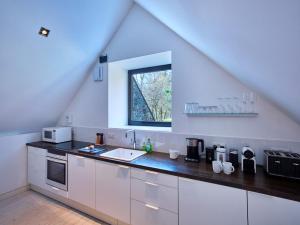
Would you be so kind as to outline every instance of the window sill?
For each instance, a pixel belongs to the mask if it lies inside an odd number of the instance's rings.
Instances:
[[[133,129],[137,130],[152,131],[170,132],[172,132],[172,127],[160,127],[144,126],[135,126],[127,125],[125,126],[111,127],[109,128],[116,129]]]

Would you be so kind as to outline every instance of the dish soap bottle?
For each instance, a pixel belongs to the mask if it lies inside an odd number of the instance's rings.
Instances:
[[[153,145],[152,145],[149,137],[146,143],[145,148],[145,149],[147,153],[151,153],[153,150]]]

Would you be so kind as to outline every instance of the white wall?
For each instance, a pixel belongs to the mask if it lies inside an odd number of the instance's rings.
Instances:
[[[300,106],[299,102],[300,90],[298,86],[300,82],[300,66],[299,62],[300,54],[300,0],[260,0],[242,1],[238,0],[222,1],[196,0],[167,0],[161,1],[135,0],[153,15],[198,49],[206,54],[215,61],[231,72],[234,76],[245,84],[254,88],[287,111],[296,119],[300,122]]]
[[[96,61],[100,52],[106,45],[131,6],[132,0],[107,0],[103,1],[95,0],[85,1],[61,0],[46,0],[42,1],[34,0],[1,0],[0,15],[0,25],[1,29],[0,42],[0,100],[1,104],[0,117],[0,132],[20,130],[39,130],[43,127],[54,125],[81,85],[92,64]],[[51,30],[47,39],[37,34],[41,25]]]
[[[126,126],[128,119],[127,114],[128,116],[128,95],[125,93],[128,93],[128,82],[127,78],[128,70],[127,70],[120,66],[116,63],[108,64],[108,127],[114,128],[115,127]]]
[[[219,97],[224,97],[241,96],[242,92],[251,91],[200,52],[194,48],[144,10],[136,5],[131,11],[114,37],[105,51],[108,55],[110,62],[135,57],[166,51],[172,51],[173,97],[173,133],[200,134],[213,136],[268,139],[291,140],[300,141],[300,126],[273,105],[261,97],[258,98],[257,109],[259,116],[255,118],[225,118],[221,117],[197,118],[190,118],[183,114],[184,102],[198,101],[202,104],[212,104]],[[92,76],[89,76],[87,81],[85,82],[66,112],[73,114],[73,125],[75,126],[107,128],[107,92],[107,76],[104,76],[104,82],[96,83],[92,81]]]
[[[26,143],[37,141],[41,141],[41,133],[29,133],[27,134],[15,134],[0,136],[0,178],[1,182],[0,183],[0,195],[7,192],[13,191],[19,188],[23,187],[27,185],[27,150]]]

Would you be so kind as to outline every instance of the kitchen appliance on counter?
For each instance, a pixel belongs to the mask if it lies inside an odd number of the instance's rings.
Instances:
[[[254,150],[247,146],[242,148],[241,168],[244,173],[253,174],[257,173],[256,172],[256,163],[255,154]]]
[[[187,154],[185,158],[186,161],[195,162],[200,162],[200,158],[201,158],[199,153],[199,149],[200,147],[202,153],[204,150],[204,140],[196,138],[186,138],[187,148]]]
[[[46,165],[46,184],[47,184],[53,187],[66,191],[68,190],[68,178],[67,167],[68,169],[67,155],[66,151],[60,150],[49,150],[51,149],[47,150]]]
[[[216,149],[216,160],[222,162],[222,163],[227,161],[227,151],[225,147],[223,146],[218,146]]]
[[[237,168],[239,167],[238,154],[238,150],[234,149],[230,149],[229,154],[229,162],[231,162],[234,167]]]
[[[42,133],[42,140],[46,142],[57,143],[67,142],[72,140],[72,128],[70,127],[50,127],[46,128],[43,128]]]
[[[95,145],[103,145],[104,143],[104,134],[102,133],[96,133],[96,140]]]
[[[215,153],[217,145],[216,147],[215,145],[212,147],[206,147],[206,162],[211,164],[212,162],[213,160],[214,162],[215,157]]]
[[[264,157],[265,161],[264,166],[267,173],[271,175],[284,177],[296,179],[300,179],[300,154],[298,153],[294,153],[285,151],[265,150],[264,153]]]

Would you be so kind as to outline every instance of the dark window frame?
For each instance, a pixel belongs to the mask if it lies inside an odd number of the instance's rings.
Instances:
[[[157,122],[139,121],[135,121],[131,119],[131,115],[132,93],[132,77],[134,74],[141,73],[147,73],[160,71],[171,70],[172,68],[171,64],[165,64],[167,65],[162,65],[150,67],[128,70],[128,125],[141,126],[163,127],[170,127],[172,126],[172,122]]]

